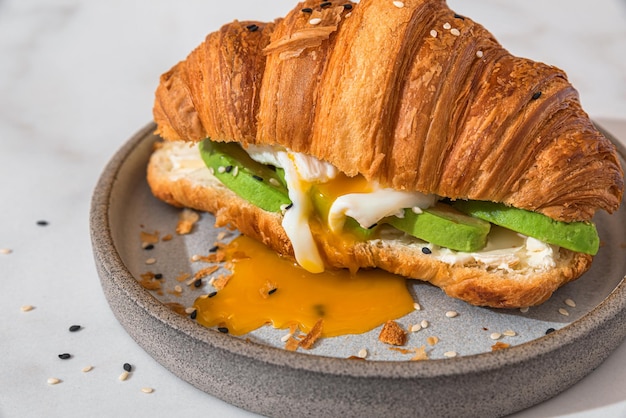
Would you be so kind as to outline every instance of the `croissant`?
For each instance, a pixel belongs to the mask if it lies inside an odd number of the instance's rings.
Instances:
[[[386,188],[434,195],[454,200],[490,201],[540,213],[560,222],[590,221],[598,209],[613,213],[622,201],[623,173],[613,144],[598,131],[580,105],[578,94],[561,69],[509,54],[481,24],[453,12],[443,0],[363,0],[358,3],[339,1],[303,1],[285,16],[269,23],[235,21],[210,34],[186,59],[161,76],[153,108],[157,134],[173,144],[158,149],[176,152],[177,142],[198,142],[207,138],[220,142],[238,142],[244,146],[275,145],[325,161],[350,177],[359,175]],[[528,279],[529,270],[520,271],[516,286],[525,289],[498,289],[499,276],[480,264],[458,268],[431,261],[405,248],[395,251],[396,245],[362,244],[343,254],[318,237],[318,244],[327,264],[340,267],[380,267],[411,277],[427,280],[443,288],[449,294],[475,304],[502,307],[527,306],[543,302],[558,286],[581,275],[589,266],[592,257],[560,248],[561,260],[553,270],[535,281]],[[218,213],[218,223],[230,223],[282,253],[293,255],[293,248],[280,226],[280,214],[262,214],[214,183],[211,191],[204,190],[208,181],[181,180],[163,155],[156,155],[150,163],[148,178],[155,195],[172,204],[193,207]]]

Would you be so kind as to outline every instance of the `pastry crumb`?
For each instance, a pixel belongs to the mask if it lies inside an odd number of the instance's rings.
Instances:
[[[398,323],[392,320],[388,320],[384,325],[378,337],[381,342],[388,344],[398,346],[403,346],[406,342],[407,336],[406,332],[402,329]]]

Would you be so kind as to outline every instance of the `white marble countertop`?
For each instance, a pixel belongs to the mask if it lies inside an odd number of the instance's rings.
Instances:
[[[186,55],[209,32],[234,18],[268,20],[283,14],[295,3],[289,0],[223,2],[191,0],[172,1],[0,0],[0,249],[12,250],[0,252],[0,417],[171,416],[255,416],[202,393],[169,373],[138,347],[113,317],[101,290],[91,254],[88,219],[91,192],[108,159],[137,130],[151,120],[152,97],[160,74]],[[505,2],[495,0],[449,1],[458,13],[469,15],[489,28],[511,52],[562,67],[579,91],[587,112],[626,143],[626,2],[622,0],[513,0]],[[553,399],[515,415],[519,417],[595,417],[626,416],[626,344],[622,345],[604,364],[575,386]],[[123,383],[117,379],[126,361],[134,366],[132,377]],[[72,352],[72,361],[59,361],[57,353]],[[68,328],[75,323],[84,326],[79,332],[69,333]],[[48,385],[49,376],[63,380],[59,385]],[[151,395],[140,392],[143,387],[155,388]],[[94,369],[86,374],[80,370],[88,364]],[[22,312],[24,305],[33,305],[33,311]],[[42,220],[49,222],[45,227],[36,223]]]

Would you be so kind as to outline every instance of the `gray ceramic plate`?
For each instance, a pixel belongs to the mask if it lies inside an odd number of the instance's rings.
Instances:
[[[175,313],[169,305],[190,306],[196,297],[211,290],[208,285],[198,288],[174,280],[183,272],[193,273],[203,266],[189,260],[195,254],[207,254],[220,231],[214,228],[212,215],[203,214],[193,234],[180,236],[173,233],[180,211],[153,199],[145,182],[145,168],[154,142],[153,125],[148,125],[125,144],[107,165],[94,192],[91,211],[91,230],[94,254],[104,293],[117,319],[142,348],[173,373],[201,390],[248,410],[271,416],[501,416],[529,407],[565,390],[598,366],[620,343],[626,334],[626,292],[623,278],[626,272],[626,204],[614,215],[598,214],[596,220],[603,245],[590,271],[581,279],[562,288],[544,305],[526,311],[501,311],[474,307],[447,297],[438,289],[421,282],[410,282],[410,290],[423,307],[398,321],[405,327],[427,320],[429,327],[410,335],[406,348],[426,347],[430,359],[426,361],[409,361],[413,353],[402,354],[377,341],[378,328],[367,334],[321,339],[311,351],[288,352],[282,349],[281,338],[287,331],[265,327],[242,338],[232,336],[202,327],[187,316]],[[164,277],[161,292],[147,290],[140,285],[141,275],[148,271],[162,273]],[[160,241],[150,250],[142,249],[140,235],[142,231],[174,236],[170,241]],[[368,351],[367,361],[348,359],[364,348]],[[495,342],[510,344],[506,350],[491,351]],[[430,346],[426,339],[435,336],[440,341]],[[445,315],[449,311],[456,311],[459,315],[451,319]],[[516,335],[503,335],[496,341],[491,334],[511,334]],[[456,358],[445,357],[450,352],[458,353]],[[155,263],[146,264],[151,257]]]

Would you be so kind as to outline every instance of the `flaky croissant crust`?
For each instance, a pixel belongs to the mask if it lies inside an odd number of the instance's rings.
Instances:
[[[162,76],[156,95],[154,114],[158,134],[169,140],[199,141],[207,137],[220,141],[236,141],[245,144],[278,144],[329,162],[350,176],[361,174],[388,187],[430,193],[454,199],[490,200],[540,212],[561,221],[589,220],[599,208],[611,212],[618,208],[623,191],[623,175],[614,146],[596,129],[580,105],[578,94],[562,71],[554,67],[511,55],[479,24],[450,10],[444,0],[404,0],[402,8],[387,0],[363,0],[359,3],[306,1],[298,4],[288,15],[271,23],[236,21],[211,34],[188,57]]]

